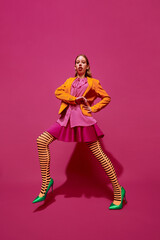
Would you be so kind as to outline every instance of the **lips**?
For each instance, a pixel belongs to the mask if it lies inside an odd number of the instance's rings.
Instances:
[[[84,68],[80,67],[77,69],[81,70]]]

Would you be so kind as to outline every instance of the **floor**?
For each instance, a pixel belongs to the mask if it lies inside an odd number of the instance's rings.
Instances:
[[[24,239],[22,240],[35,239],[39,240],[44,239],[77,239],[75,240],[90,239],[94,240],[101,239],[110,239],[112,240],[117,239],[121,240],[122,239],[143,239],[147,240],[151,239],[160,240],[159,221],[157,206],[155,209],[156,191],[159,186],[143,183],[130,183],[125,184],[127,202],[121,210],[109,210],[108,208],[112,200],[112,190],[111,185],[108,185],[106,189],[97,187],[96,185],[94,190],[92,185],[87,189],[87,185],[83,194],[80,187],[76,188],[75,183],[69,185],[66,180],[63,184],[59,181],[54,183],[54,191],[49,191],[46,200],[40,203],[32,204],[32,200],[36,197],[35,190],[39,189],[39,185],[22,184],[18,186],[14,185],[3,186],[1,189],[3,193],[1,196],[1,232],[0,230],[1,239],[6,240],[13,240]],[[95,194],[92,196],[93,190]]]

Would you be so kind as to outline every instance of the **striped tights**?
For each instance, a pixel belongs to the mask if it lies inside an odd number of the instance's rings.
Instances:
[[[97,141],[93,142],[87,142],[87,144],[89,148],[93,154],[98,160],[105,171],[110,180],[111,181],[114,193],[114,199],[113,203],[117,204],[116,203],[116,201],[121,201],[121,186],[119,185],[115,170],[110,160],[107,156],[103,151],[100,143],[98,139]]]
[[[55,138],[50,134],[46,131],[45,130],[37,139],[37,143],[39,159],[41,172],[42,180],[41,190],[40,193],[42,194],[38,195],[41,197],[40,195],[44,195],[46,191],[49,184],[51,178],[50,175],[50,155],[49,144],[53,142],[56,138]]]
[[[53,141],[57,139],[45,130],[37,139],[37,143],[39,159],[41,172],[42,180],[41,190],[39,196],[41,196],[45,194],[51,178],[50,175],[50,155],[49,144],[53,142]],[[93,154],[98,160],[104,169],[112,184],[113,189],[114,193],[114,201],[121,201],[121,191],[120,186],[118,182],[114,168],[110,160],[103,151],[100,144],[99,140],[92,142],[86,142],[86,143]]]

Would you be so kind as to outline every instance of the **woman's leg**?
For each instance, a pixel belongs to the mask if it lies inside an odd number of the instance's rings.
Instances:
[[[112,184],[113,189],[114,193],[114,199],[113,203],[116,205],[119,205],[121,201],[121,186],[119,185],[115,170],[110,160],[103,151],[100,143],[98,139],[97,141],[91,142],[87,142],[87,144],[89,148],[92,152],[94,156],[98,159],[104,169]]]
[[[37,143],[39,159],[41,172],[42,180],[41,190],[39,196],[40,197],[42,197],[45,193],[49,184],[51,178],[50,175],[50,155],[49,144],[53,142],[56,138],[46,131],[45,130],[37,139]]]

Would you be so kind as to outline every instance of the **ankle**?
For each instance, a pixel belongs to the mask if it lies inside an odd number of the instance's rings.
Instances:
[[[114,198],[113,203],[117,204],[115,203],[118,202],[116,203],[121,202],[121,185],[120,187],[116,187],[116,189],[114,189]]]

